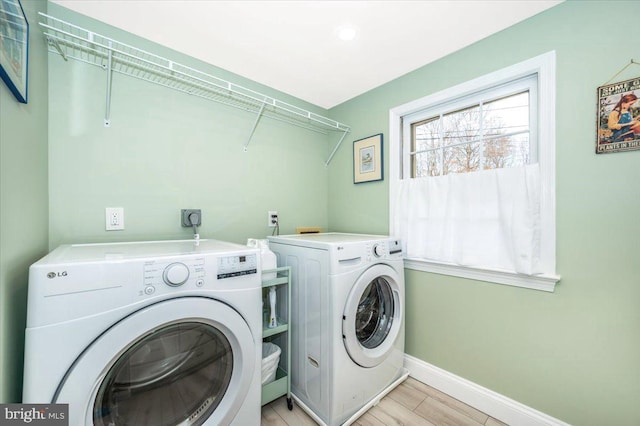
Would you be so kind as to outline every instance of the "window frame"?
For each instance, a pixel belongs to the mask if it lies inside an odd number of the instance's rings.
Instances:
[[[530,276],[514,272],[475,268],[421,259],[405,258],[405,268],[520,287],[553,292],[560,276],[556,275],[555,165],[555,154],[556,62],[555,50],[538,56],[390,109],[389,114],[390,137],[389,194],[391,204],[397,197],[399,182],[406,176],[408,168],[404,170],[404,158],[408,158],[409,143],[403,145],[403,134],[405,118],[444,104],[511,83],[537,73],[537,118],[535,123],[537,138],[537,158],[540,169],[541,185],[541,260],[545,273]],[[394,221],[393,210],[389,204],[389,227],[391,231]]]

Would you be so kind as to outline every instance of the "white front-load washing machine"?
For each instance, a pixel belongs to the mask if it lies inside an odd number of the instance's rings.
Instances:
[[[69,404],[69,425],[154,425],[232,425],[247,426],[260,424],[261,360],[261,272],[259,250],[240,245],[212,240],[71,245],[61,246],[30,267],[29,276],[23,403],[50,403]]]
[[[357,234],[323,233],[269,237],[269,247],[278,257],[278,266],[292,266],[292,316],[291,321],[292,339],[291,380],[293,396],[317,421],[332,426],[351,422],[409,375],[403,367],[404,357],[404,268],[400,241],[389,237]]]

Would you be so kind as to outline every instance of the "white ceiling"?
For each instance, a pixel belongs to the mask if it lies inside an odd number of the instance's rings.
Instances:
[[[196,58],[325,108],[330,108],[556,5],[563,0],[444,0],[402,1],[245,1],[180,0],[52,0],[58,4]],[[347,24],[357,29],[356,39],[347,42],[339,40],[337,30]]]

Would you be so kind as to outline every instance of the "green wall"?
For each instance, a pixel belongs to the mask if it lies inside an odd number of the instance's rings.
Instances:
[[[66,62],[59,56],[51,53],[49,63],[50,110],[49,115],[50,248],[66,243],[158,239],[192,238],[192,230],[180,226],[180,209],[185,208],[202,208],[201,237],[245,243],[248,237],[264,237],[273,231],[267,227],[267,210],[278,210],[282,233],[294,233],[296,226],[327,226],[328,169],[324,164],[338,135],[327,135],[292,126],[266,117],[261,119],[246,152],[242,151],[257,116],[253,114],[119,74],[113,73],[110,128],[103,127],[107,73],[102,68],[75,61]],[[51,15],[140,48],[324,115],[326,111],[170,50],[151,43],[50,3],[49,10]],[[124,207],[125,231],[105,231],[105,207]]]
[[[29,265],[45,254],[48,248],[47,147],[47,113],[48,107],[46,46],[37,26],[37,12],[46,10],[45,1],[23,0],[22,3],[30,26],[28,76],[28,104],[22,104],[17,101],[4,82],[0,81],[0,306],[0,403],[21,401],[21,392],[26,301]]]
[[[633,59],[640,61],[633,43],[640,38],[640,28],[631,17],[640,16],[640,2],[569,1],[330,110],[333,117],[352,126],[351,141],[383,131],[385,138],[385,161],[388,157],[389,109],[554,49],[557,54],[557,196],[557,272],[563,277],[554,294],[406,270],[406,347],[407,353],[569,423],[579,425],[640,425],[640,268],[637,258],[640,229],[640,151],[595,155],[596,90]],[[347,148],[340,150],[333,163],[329,191],[329,223],[332,230],[388,233],[388,181],[358,185],[352,184],[352,152]],[[640,66],[630,66],[617,80],[640,76]]]

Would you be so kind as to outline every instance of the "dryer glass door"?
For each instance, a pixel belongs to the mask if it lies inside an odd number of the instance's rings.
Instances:
[[[344,310],[342,327],[344,343],[348,353],[354,362],[364,367],[373,367],[384,361],[388,355],[394,348],[395,342],[401,330],[403,290],[399,284],[401,279],[393,269],[386,265],[375,265],[364,272],[358,279],[351,290],[347,299]]]
[[[383,277],[378,277],[368,284],[362,294],[359,301],[355,316],[355,330],[358,341],[364,348],[371,349],[378,347],[387,337],[393,323],[394,311],[395,306],[391,287],[388,281]]]
[[[215,410],[229,386],[233,364],[233,353],[228,339],[218,330],[211,325],[194,322],[178,322],[161,328],[143,337],[130,347],[109,370],[97,393],[94,405],[93,419],[96,426],[147,424],[165,426],[199,424]]]

